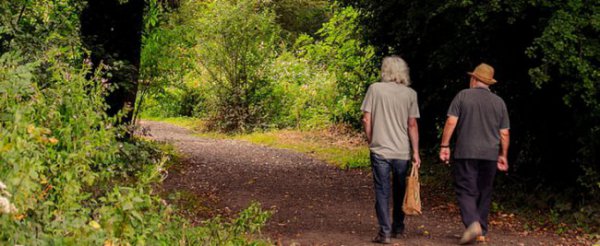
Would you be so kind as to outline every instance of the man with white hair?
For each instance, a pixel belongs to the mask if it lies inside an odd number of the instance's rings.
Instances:
[[[387,244],[391,243],[391,238],[403,233],[404,229],[404,214],[402,210],[402,203],[405,192],[405,180],[412,149],[412,160],[413,168],[418,168],[421,163],[418,146],[419,138],[417,120],[419,113],[416,92],[410,87],[409,69],[404,60],[397,56],[383,58],[381,73],[383,81],[370,85],[362,104],[363,117],[362,121],[371,152],[370,157],[372,168],[376,201],[375,208],[379,225],[379,232],[372,242]],[[390,173],[393,173],[393,222],[390,223],[389,201],[390,195]]]
[[[466,229],[458,244],[466,244],[475,241],[485,241],[485,236],[488,230],[488,216],[491,204],[492,186],[497,169],[501,171],[508,171],[508,165],[507,157],[509,142],[509,117],[505,103],[500,97],[490,91],[489,86],[497,82],[494,78],[494,69],[490,65],[483,63],[470,72],[470,88],[463,90],[456,95],[449,108],[441,142],[439,156],[442,161],[449,165],[450,157],[450,139],[456,127],[457,135],[454,153],[454,167],[455,189],[463,223]]]

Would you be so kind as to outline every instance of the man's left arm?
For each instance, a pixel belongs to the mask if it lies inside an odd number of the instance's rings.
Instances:
[[[500,141],[501,147],[498,159],[497,168],[501,171],[507,171],[509,167],[508,164],[507,155],[508,157],[508,152],[510,137],[509,129],[501,129],[500,132]]]
[[[419,133],[417,119],[415,118],[410,117],[409,119],[408,117],[408,134],[410,139],[412,151],[413,152],[412,161],[414,167],[419,168],[421,163],[421,161],[419,151]]]
[[[508,151],[510,139],[510,131],[509,133],[510,126],[510,122],[506,105],[502,102],[502,118],[499,132],[500,134],[500,149],[497,166],[498,170],[503,171],[507,171],[509,167],[508,164]]]
[[[412,94],[411,103],[409,109],[409,115],[407,125],[408,123],[408,133],[412,151],[412,163],[413,167],[419,168],[421,163],[420,155],[419,150],[419,132],[417,120],[420,116],[418,105],[418,100],[416,91]]]

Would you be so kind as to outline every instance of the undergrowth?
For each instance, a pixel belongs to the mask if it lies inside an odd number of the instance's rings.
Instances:
[[[90,68],[86,65],[73,66],[60,58],[60,49],[48,48],[45,64],[23,60],[18,52],[7,52],[0,56],[0,244],[7,245],[255,245],[260,243],[251,241],[249,234],[256,233],[269,216],[257,203],[241,212],[238,218],[232,221],[215,218],[198,227],[191,226],[186,219],[174,213],[174,208],[155,193],[153,187],[161,182],[166,172],[166,166],[172,157],[168,148],[139,139],[123,140],[127,130],[117,125],[118,118],[108,117],[105,112],[106,106],[104,96],[108,88],[103,85],[99,74],[90,75]]]

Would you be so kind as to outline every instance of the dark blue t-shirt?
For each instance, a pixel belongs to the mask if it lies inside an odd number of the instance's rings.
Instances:
[[[448,116],[454,116],[458,117],[458,122],[456,128],[456,146],[454,152],[454,158],[459,159],[470,159],[497,160],[500,148],[500,129],[510,129],[509,117],[506,106],[503,100],[486,88],[481,87],[477,87],[463,90],[456,95],[451,104],[448,111]]]

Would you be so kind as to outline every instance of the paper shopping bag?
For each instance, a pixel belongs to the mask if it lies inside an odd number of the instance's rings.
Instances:
[[[403,204],[403,212],[407,215],[421,215],[421,209],[420,188],[419,179],[418,168],[412,167],[410,174],[406,179],[406,190],[404,199]]]

